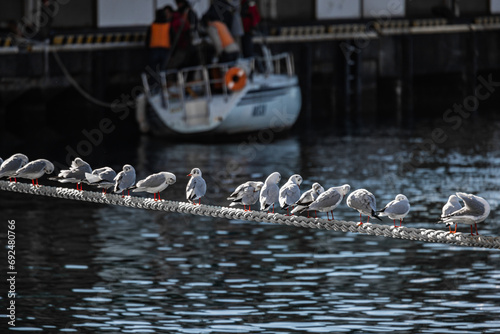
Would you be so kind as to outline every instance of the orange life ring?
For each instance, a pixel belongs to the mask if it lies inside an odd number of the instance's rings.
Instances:
[[[245,72],[243,69],[236,67],[232,67],[226,72],[225,79],[226,84],[229,90],[234,91],[238,91],[244,88],[246,84],[247,77]]]

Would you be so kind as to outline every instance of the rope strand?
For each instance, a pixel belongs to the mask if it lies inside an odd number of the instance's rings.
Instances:
[[[122,206],[141,209],[190,214],[194,215],[272,223],[297,227],[329,230],[395,238],[427,242],[444,243],[462,246],[500,249],[500,237],[482,236],[472,236],[460,233],[452,234],[447,231],[418,228],[401,227],[397,228],[390,225],[384,225],[365,223],[358,227],[357,222],[336,220],[332,221],[319,218],[310,218],[298,216],[286,216],[282,214],[270,214],[260,211],[246,211],[234,208],[205,205],[194,205],[187,202],[167,201],[156,201],[152,199],[132,196],[123,198],[119,195],[88,191],[80,191],[68,188],[47,186],[35,187],[31,184],[0,181],[0,190],[66,199]]]

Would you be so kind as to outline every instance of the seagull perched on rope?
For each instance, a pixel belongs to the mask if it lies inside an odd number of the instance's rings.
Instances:
[[[117,174],[112,168],[108,167],[104,167],[93,170],[91,173],[85,173],[85,177],[88,184],[91,185],[96,186],[103,189],[103,194],[106,194],[107,190],[108,189],[114,186],[115,182],[114,179]]]
[[[360,215],[360,222],[358,225],[363,225],[362,219],[362,215],[368,216],[367,224],[369,221],[370,217],[375,218],[381,220],[378,216],[376,212],[376,201],[375,197],[372,193],[365,189],[357,189],[348,196],[346,202],[349,207],[358,211]]]
[[[327,190],[318,196],[316,200],[309,206],[309,210],[316,210],[322,212],[327,212],[327,218],[330,222],[329,213],[330,211],[332,215],[332,220],[334,220],[333,210],[339,205],[344,197],[350,190],[350,185],[346,184],[338,187],[332,187]]]
[[[400,226],[401,228],[402,221],[410,211],[410,204],[406,196],[402,194],[398,194],[393,201],[389,202],[383,209],[377,211],[379,214],[379,216],[388,216],[389,218],[394,220],[394,227],[398,227],[396,224],[396,219],[400,219]]]
[[[251,205],[255,204],[259,199],[260,191],[264,185],[264,182],[252,181],[248,181],[238,186],[233,192],[227,199],[232,201],[229,206],[243,205],[245,211],[247,211],[246,206],[248,206],[248,211],[251,211]]]
[[[36,181],[36,186],[39,186],[38,182],[38,178],[39,178],[45,174],[51,174],[54,170],[54,165],[49,161],[45,159],[38,159],[27,164],[16,171],[16,173],[12,176],[21,178],[30,179],[32,180],[32,185],[35,186],[35,179]]]
[[[81,159],[82,158],[76,157],[73,161],[69,169],[60,171],[56,178],[48,178],[51,180],[57,181],[61,183],[76,183],[77,190],[83,191],[83,187],[82,187],[81,183],[86,180],[85,173],[92,173],[92,169],[88,163]]]
[[[298,201],[295,202],[296,207],[290,212],[293,214],[298,214],[307,211],[309,218],[309,207],[317,198],[320,194],[324,192],[324,188],[318,183],[314,183],[311,188],[302,194]]]
[[[266,179],[260,193],[260,211],[265,211],[263,210],[269,211],[270,207],[273,206],[273,214],[274,212],[274,207],[275,203],[279,201],[279,190],[278,184],[281,180],[281,176],[279,172],[272,172]]]
[[[11,179],[17,171],[20,168],[27,164],[29,160],[28,160],[27,156],[23,154],[18,153],[13,155],[9,158],[2,162],[0,166],[0,178],[3,177],[9,177],[9,181],[11,181]],[[15,181],[17,182],[17,180],[15,177]]]
[[[303,180],[301,176],[297,174],[293,174],[289,179],[280,189],[279,194],[279,202],[282,209],[286,209],[288,216],[290,207],[293,209],[293,205],[300,199],[300,186]]]
[[[206,191],[206,183],[202,176],[202,171],[198,168],[193,168],[187,176],[191,177],[186,187],[186,197],[189,202],[196,204],[195,201],[198,200],[198,206],[202,200],[199,199],[205,195]]]
[[[451,233],[456,233],[458,223],[469,224],[471,227],[471,236],[479,235],[477,228],[477,223],[481,223],[489,216],[490,210],[490,205],[484,198],[474,195],[460,192],[455,194],[459,198],[464,202],[464,207],[460,208],[457,210],[441,217],[441,222],[447,224],[455,223],[455,231],[453,232],[450,230]],[[474,225],[476,230],[476,234],[473,233],[472,225]]]
[[[122,192],[122,199],[124,196],[124,191],[127,190],[128,197],[130,194],[130,189],[134,186],[136,179],[136,172],[133,166],[127,164],[123,166],[122,171],[118,173],[114,179],[115,182],[114,187],[114,193],[118,193]]]
[[[154,194],[154,200],[156,201],[160,200],[161,202],[160,192],[166,189],[169,185],[173,185],[176,181],[176,177],[173,173],[167,172],[158,172],[160,173],[153,174],[144,179],[137,182],[136,188],[131,191],[136,192],[148,192]],[[158,198],[156,198],[156,194],[158,194]]]

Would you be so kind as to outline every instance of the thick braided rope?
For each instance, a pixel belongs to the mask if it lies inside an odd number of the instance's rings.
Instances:
[[[122,195],[108,194],[104,195],[100,192],[88,191],[80,191],[68,188],[45,186],[35,187],[31,184],[0,181],[1,190],[67,199],[122,206],[142,209],[193,214],[203,216],[209,216],[230,219],[246,220],[260,222],[274,223],[298,227],[322,229],[404,239],[415,240],[427,242],[446,243],[463,246],[500,249],[500,237],[476,236],[460,233],[452,234],[447,231],[417,228],[400,227],[396,228],[390,225],[381,225],[368,223],[358,226],[356,222],[343,221],[337,220],[333,221],[317,218],[309,218],[297,216],[288,216],[281,214],[271,214],[259,211],[246,211],[234,208],[205,205],[194,205],[187,202],[165,201],[155,201],[150,198],[127,196],[122,199]]]

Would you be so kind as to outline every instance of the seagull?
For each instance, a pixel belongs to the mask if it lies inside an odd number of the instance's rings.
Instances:
[[[122,171],[117,174],[113,180],[115,181],[114,188],[114,192],[117,193],[122,192],[122,199],[124,196],[124,191],[127,190],[128,192],[128,196],[130,196],[130,188],[134,185],[136,178],[136,173],[134,167],[126,163],[123,167]]]
[[[381,220],[378,216],[376,212],[376,201],[375,197],[372,193],[365,189],[358,189],[351,193],[347,198],[346,202],[349,207],[358,211],[360,215],[360,222],[358,226],[364,224],[361,220],[362,214],[368,216],[367,224],[369,221],[370,217],[375,218]]]
[[[350,190],[350,185],[345,184],[342,186],[336,187],[332,187],[327,190],[318,196],[314,202],[309,205],[309,210],[317,210],[321,212],[327,212],[327,219],[330,221],[328,214],[330,211],[332,215],[332,220],[334,220],[333,211],[341,202],[344,197]]]
[[[264,209],[268,211],[271,206],[273,207],[273,214],[274,212],[274,204],[279,201],[279,189],[278,184],[281,179],[281,176],[279,172],[272,172],[267,178],[264,183],[264,185],[261,190],[260,197],[260,203],[261,205],[260,210],[264,211]]]
[[[0,178],[3,177],[9,177],[9,181],[11,181],[11,179],[19,168],[20,168],[27,164],[29,160],[28,160],[27,156],[23,154],[18,153],[13,155],[9,158],[2,162],[0,166]],[[17,182],[17,180],[15,177],[15,181]]]
[[[397,218],[401,221],[399,227],[401,227],[402,219],[408,214],[410,210],[410,205],[408,200],[406,196],[402,194],[398,194],[393,201],[389,202],[383,209],[377,211],[379,214],[379,216],[388,216],[389,218],[394,220],[394,227],[398,227],[395,222]]]
[[[205,196],[206,190],[206,183],[202,176],[202,171],[198,168],[193,168],[187,176],[191,177],[186,187],[186,197],[188,201],[194,204],[197,199],[200,205],[201,197]]]
[[[161,202],[160,192],[166,189],[169,185],[173,185],[176,181],[176,177],[173,173],[167,172],[158,172],[160,173],[153,174],[144,179],[137,182],[136,188],[131,191],[136,192],[145,192],[154,193],[154,201],[160,200]],[[156,194],[158,194],[158,199],[156,198]]]
[[[279,202],[282,209],[286,209],[288,214],[291,205],[293,210],[293,204],[300,199],[300,185],[304,179],[299,175],[294,173],[289,179],[280,189],[279,194]]]
[[[112,168],[108,167],[104,167],[93,170],[91,173],[85,173],[85,177],[88,184],[91,185],[96,186],[103,189],[103,194],[106,194],[106,190],[115,185],[114,179],[117,174]]]
[[[458,223],[462,223],[471,225],[471,235],[474,235],[473,232],[472,226],[474,223],[476,231],[476,235],[479,235],[477,228],[477,223],[483,222],[488,216],[490,212],[490,205],[484,198],[470,194],[460,192],[455,194],[465,203],[464,207],[442,217],[441,221],[447,224],[454,222],[457,228]],[[456,227],[454,232],[451,233],[456,233]]]
[[[88,163],[81,159],[82,158],[77,157],[73,161],[69,169],[60,171],[56,178],[48,178],[51,180],[57,181],[61,183],[76,183],[77,187],[77,190],[83,191],[83,187],[82,187],[81,183],[86,180],[85,173],[92,173],[92,169]]]
[[[265,184],[263,182],[253,181],[249,181],[242,184],[236,188],[233,192],[227,199],[232,201],[229,206],[244,205],[244,210],[247,211],[246,206],[248,206],[248,211],[251,211],[251,205],[255,204],[259,199],[259,193],[262,188]]]
[[[39,159],[29,163],[17,170],[13,176],[21,178],[30,179],[32,180],[32,185],[35,186],[35,178],[36,180],[36,186],[38,186],[38,179],[45,174],[51,174],[54,170],[54,165],[49,161],[45,159]]]
[[[448,200],[446,204],[443,206],[442,210],[441,219],[442,219],[446,216],[462,208],[462,207],[457,196],[455,195],[450,195]],[[451,230],[451,226],[454,222],[450,222],[445,224],[449,227],[451,233],[456,233],[457,226],[455,223],[455,231],[453,232]],[[438,223],[441,222],[440,220]]]
[[[324,192],[324,188],[318,183],[314,183],[311,188],[311,189],[307,191],[302,194],[298,201],[295,202],[296,207],[292,210],[291,214],[298,214],[303,212],[304,211],[308,211],[308,218],[309,216],[309,211],[308,209],[310,204],[314,202],[320,194]]]

